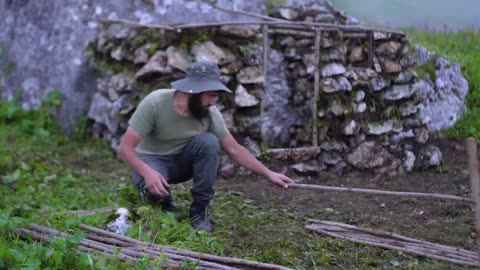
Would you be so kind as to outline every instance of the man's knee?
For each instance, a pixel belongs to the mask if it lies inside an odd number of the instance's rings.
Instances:
[[[198,135],[193,139],[193,143],[199,147],[203,151],[207,151],[213,153],[218,153],[220,149],[219,141],[218,140],[216,136],[211,133],[203,133]]]

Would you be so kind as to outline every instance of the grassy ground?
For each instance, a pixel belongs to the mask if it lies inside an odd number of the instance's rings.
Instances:
[[[302,228],[307,218],[326,219],[375,228],[381,224],[382,229],[403,233],[414,232],[407,235],[442,243],[471,248],[473,241],[471,234],[472,222],[470,209],[442,203],[420,204],[414,200],[400,199],[386,202],[386,208],[378,208],[379,202],[368,197],[353,200],[350,195],[335,194],[316,196],[310,192],[278,194],[277,190],[262,183],[260,179],[239,178],[219,181],[216,198],[213,205],[213,215],[216,231],[211,235],[197,234],[192,231],[186,217],[190,200],[188,184],[176,185],[173,189],[175,204],[183,210],[175,216],[143,203],[130,183],[126,166],[116,160],[106,145],[95,141],[79,142],[73,141],[49,128],[44,131],[32,133],[18,125],[2,119],[0,123],[0,169],[1,173],[0,194],[0,269],[132,269],[133,265],[98,255],[75,254],[75,244],[83,238],[82,232],[76,228],[82,223],[98,227],[105,225],[109,214],[98,214],[86,217],[78,217],[67,214],[65,210],[81,210],[107,207],[127,207],[133,211],[142,206],[144,214],[129,231],[129,236],[151,242],[220,255],[242,258],[283,265],[298,269],[464,269],[443,262],[410,256],[404,253],[380,249],[337,239],[313,235]],[[64,231],[74,229],[73,237],[66,241],[58,240],[52,244],[44,245],[20,238],[7,228],[28,227],[32,222]],[[443,209],[448,212],[446,218],[458,221],[433,226],[425,224],[415,216],[409,221],[413,208],[423,209],[429,215],[435,215],[427,209]],[[157,269],[155,263],[144,260],[135,269]],[[452,234],[452,240],[441,236],[458,228],[463,228]],[[429,216],[428,220],[438,222],[437,217]],[[338,179],[333,179],[331,184],[338,183]],[[15,120],[23,122],[22,117]]]
[[[307,193],[304,197],[289,195],[278,195],[271,189],[260,189],[257,182],[240,178],[219,181],[213,216],[216,223],[216,232],[210,235],[198,235],[190,229],[186,213],[190,201],[188,184],[174,186],[175,202],[183,211],[175,216],[148,205],[146,213],[129,231],[129,236],[153,242],[214,254],[243,258],[284,265],[297,269],[464,269],[459,266],[422,258],[413,257],[400,252],[383,250],[332,238],[315,236],[303,230],[304,219],[315,217],[389,230],[432,241],[474,249],[471,208],[441,203],[421,203],[414,200],[380,201],[367,197],[363,205],[348,195],[318,197]],[[109,214],[98,214],[86,217],[78,217],[67,214],[66,210],[82,210],[106,207],[127,207],[134,210],[145,205],[140,199],[129,180],[127,167],[118,161],[105,143],[81,138],[68,138],[59,131],[49,113],[61,104],[60,97],[54,92],[45,100],[43,109],[33,112],[23,112],[14,101],[0,105],[0,269],[131,269],[133,265],[98,255],[76,254],[73,247],[84,235],[76,228],[82,223],[98,227],[105,224]],[[447,53],[449,57],[461,63],[470,84],[467,115],[447,134],[454,136],[480,136],[480,72],[479,33],[429,34],[410,31],[411,38],[431,49]],[[62,230],[74,229],[74,237],[66,241],[58,240],[48,246],[20,238],[7,228],[26,227],[32,222]],[[438,178],[445,178],[445,191],[460,190],[467,182],[460,169],[449,174],[435,172],[423,187],[438,188]],[[424,175],[417,179],[410,177],[387,184],[390,189],[396,184],[399,188],[410,180],[412,190],[424,180]],[[155,263],[145,260],[135,267],[139,269],[155,268]],[[352,185],[345,179],[333,179],[330,184]],[[423,216],[416,216],[417,210],[424,212]],[[449,187],[452,181],[458,186]]]

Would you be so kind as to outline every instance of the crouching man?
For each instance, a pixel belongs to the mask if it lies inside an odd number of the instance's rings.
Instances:
[[[286,176],[270,170],[260,162],[235,140],[228,130],[220,112],[214,105],[219,94],[223,92],[232,93],[225,85],[220,82],[220,71],[216,64],[205,62],[197,62],[189,65],[187,69],[185,78],[172,82],[173,89],[162,89],[151,92],[140,103],[129,121],[129,126],[123,137],[118,149],[119,157],[132,168],[132,181],[142,196],[148,199],[151,203],[158,204],[165,210],[172,211],[176,210],[172,202],[169,188],[171,184],[177,184],[193,178],[193,186],[191,190],[191,196],[193,200],[190,210],[190,217],[192,221],[192,227],[196,230],[212,231],[209,212],[209,205],[214,196],[215,182],[219,164],[219,157],[220,145],[232,159],[248,169],[265,177],[272,183],[286,189],[293,181]]]

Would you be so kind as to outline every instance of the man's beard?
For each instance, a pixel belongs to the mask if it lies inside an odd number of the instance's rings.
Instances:
[[[201,101],[201,97],[202,93],[198,93],[200,94],[194,94],[189,98],[188,105],[191,115],[195,118],[199,120],[203,119],[205,117],[209,114],[209,109],[208,107],[206,108],[202,106]]]

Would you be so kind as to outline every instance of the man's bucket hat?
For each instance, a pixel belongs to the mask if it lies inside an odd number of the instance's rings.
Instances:
[[[210,62],[203,62],[195,62],[189,65],[186,70],[186,77],[182,79],[172,82],[171,85],[176,89],[182,92],[192,94],[196,94],[201,93],[207,91],[223,91],[231,93],[231,90],[226,87],[220,80],[220,71],[217,65]]]

